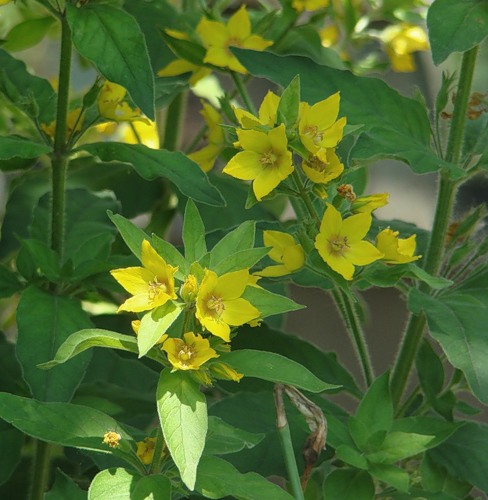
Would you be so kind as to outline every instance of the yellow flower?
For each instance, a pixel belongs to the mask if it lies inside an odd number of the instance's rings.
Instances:
[[[98,103],[98,109],[101,116],[106,119],[118,122],[123,121],[134,121],[138,120],[150,123],[148,119],[142,116],[141,111],[137,108],[131,108],[129,104],[124,99],[126,98],[127,90],[123,87],[114,83],[106,81],[99,92],[97,103]]]
[[[141,462],[145,465],[151,464],[153,459],[155,448],[156,438],[151,438],[147,437],[142,441],[136,442],[137,448],[136,453]]]
[[[200,37],[207,51],[204,62],[217,66],[227,68],[240,73],[246,74],[247,70],[241,64],[228,48],[231,46],[260,51],[262,51],[274,43],[263,39],[260,35],[251,34],[251,25],[249,16],[244,5],[233,15],[229,19],[227,24],[203,18],[196,27],[196,31]]]
[[[142,250],[141,261],[144,267],[134,267],[112,270],[111,274],[133,297],[129,298],[119,307],[118,312],[123,310],[127,311],[136,312],[146,311],[165,304],[169,300],[177,298],[174,288],[174,274],[178,269],[167,264],[165,260],[153,249],[148,241],[144,240],[142,244]]]
[[[290,234],[278,231],[267,230],[263,231],[264,245],[272,247],[268,255],[274,261],[280,263],[280,265],[266,267],[262,270],[255,273],[260,276],[271,277],[277,277],[289,274],[303,267],[305,260],[305,254],[301,245],[296,243],[294,239]]]
[[[186,278],[180,289],[180,295],[186,303],[192,302],[195,300],[198,290],[198,283],[197,279],[193,274],[189,274]]]
[[[81,108],[76,108],[68,113],[67,117],[66,130],[68,137],[73,133],[77,133],[81,130],[84,120],[85,114]],[[41,124],[41,129],[48,135],[53,139],[55,135],[56,122],[54,121],[49,124]]]
[[[339,37],[339,31],[336,25],[328,25],[319,31],[319,34],[321,41],[322,46],[327,47],[325,48],[331,47],[336,44]]]
[[[306,176],[313,182],[317,184],[326,184],[332,180],[340,176],[344,169],[343,165],[333,149],[321,149],[314,155],[310,156],[307,160],[302,162],[302,169]]]
[[[292,6],[296,11],[300,13],[304,11],[314,11],[323,8],[327,7],[329,3],[329,0],[292,0]]]
[[[246,110],[239,108],[234,108],[234,112],[237,119],[241,126],[248,129],[258,128],[262,126],[273,127],[276,121],[277,115],[277,111],[280,99],[279,97],[271,91],[268,91],[261,104],[258,113],[258,117],[256,117]]]
[[[214,349],[211,348],[208,340],[203,338],[200,334],[195,335],[193,332],[188,332],[183,335],[184,340],[177,338],[170,338],[165,341],[162,348],[168,355],[168,359],[175,369],[182,370],[199,370],[201,366],[211,358],[215,358],[219,356]]]
[[[226,146],[225,135],[220,124],[222,122],[220,113],[209,104],[202,102],[203,109],[200,111],[208,128],[208,145],[199,150],[189,154],[188,157],[197,163],[205,173],[210,171],[214,164],[217,158]]]
[[[156,122],[148,120],[146,121],[135,121],[130,125],[126,123],[120,125],[121,129],[121,136],[122,141],[128,144],[142,144],[153,149],[159,149],[160,143]]]
[[[166,77],[177,76],[186,73],[192,73],[188,83],[192,86],[195,86],[197,82],[207,76],[211,73],[211,69],[204,66],[199,66],[183,59],[177,59],[172,61],[165,67],[158,71],[158,76]]]
[[[238,382],[242,379],[244,375],[239,373],[231,367],[225,363],[219,362],[215,362],[210,365],[210,369],[212,373],[216,378]]]
[[[383,260],[391,264],[398,264],[412,262],[421,258],[422,255],[414,256],[416,245],[416,235],[414,234],[405,239],[398,238],[399,232],[388,228],[381,231],[376,238],[376,246],[384,255]]]
[[[411,54],[417,51],[424,51],[429,49],[429,45],[427,35],[421,26],[416,26],[406,23],[401,24],[390,26],[385,29],[380,36],[386,47],[386,52],[390,60],[393,70],[399,72],[410,72],[415,71],[415,65],[414,60]]]
[[[260,316],[259,311],[245,299],[241,298],[249,281],[249,274],[246,269],[228,273],[219,277],[215,272],[207,269],[199,289],[196,302],[196,316],[204,328],[225,341],[230,341],[230,326],[240,326]]]
[[[372,219],[370,213],[361,213],[347,218],[343,220],[340,213],[335,207],[328,203],[320,227],[320,231],[315,240],[315,246],[323,260],[335,271],[350,281],[353,277],[355,266],[363,266],[371,263],[383,257],[383,253],[370,243],[363,240],[371,225]]]
[[[121,436],[120,434],[114,431],[109,431],[104,434],[103,443],[108,445],[108,446],[112,448],[116,448],[120,445]]]
[[[338,92],[319,102],[311,106],[305,102],[300,103],[299,134],[301,140],[306,149],[313,154],[323,148],[333,148],[339,143],[343,136],[343,130],[346,123],[345,117],[336,120],[339,112],[340,96]]]
[[[351,203],[351,208],[354,213],[370,213],[374,210],[384,206],[388,203],[389,193],[379,193],[371,195],[358,197]]]
[[[237,153],[229,162],[222,171],[241,180],[253,180],[253,190],[256,197],[259,201],[273,190],[283,180],[293,172],[292,155],[288,148],[285,126],[282,124],[268,132],[264,132],[253,130],[237,130],[239,142],[244,151]]]

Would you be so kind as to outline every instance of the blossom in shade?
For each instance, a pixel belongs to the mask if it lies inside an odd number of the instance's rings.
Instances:
[[[399,264],[412,262],[421,258],[421,255],[414,256],[416,245],[416,235],[414,234],[405,239],[398,238],[399,232],[387,228],[378,233],[376,240],[376,246],[384,255],[383,260],[390,264]]]
[[[290,234],[278,231],[266,230],[263,233],[264,246],[272,247],[268,255],[271,259],[279,264],[267,267],[255,273],[260,276],[269,277],[277,277],[286,275],[298,270],[305,264],[305,254],[300,244],[298,244]]]
[[[202,365],[210,359],[215,358],[219,356],[214,349],[211,348],[208,340],[204,338],[199,334],[196,335],[192,332],[188,332],[183,335],[183,339],[177,338],[168,338],[164,343],[162,349],[167,353],[168,359],[174,369],[181,370],[199,370]]]

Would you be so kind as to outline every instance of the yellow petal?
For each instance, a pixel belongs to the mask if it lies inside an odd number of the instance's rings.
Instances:
[[[234,326],[239,326],[259,317],[260,315],[259,310],[246,300],[241,298],[238,298],[233,300],[225,302],[225,308],[222,314],[222,320],[228,324]]]
[[[340,234],[343,236],[347,236],[349,243],[354,243],[359,241],[363,239],[369,231],[372,221],[371,215],[368,213],[362,213],[355,215],[351,216],[343,220],[342,227]]]
[[[230,17],[227,24],[228,32],[230,37],[238,40],[242,40],[249,36],[251,32],[251,26],[249,16],[244,5],[242,5],[238,11]]]
[[[148,288],[148,284],[155,276],[148,270],[142,267],[130,267],[128,268],[117,269],[111,271],[112,276],[120,283],[123,288],[133,295],[140,293],[147,293]]]
[[[351,245],[347,252],[346,257],[352,264],[362,266],[367,265],[377,260],[382,258],[384,254],[378,250],[375,246],[370,243],[366,241],[360,241]]]
[[[216,285],[214,288],[215,293],[226,300],[236,299],[242,295],[249,281],[249,273],[247,269],[231,272],[218,277]]]

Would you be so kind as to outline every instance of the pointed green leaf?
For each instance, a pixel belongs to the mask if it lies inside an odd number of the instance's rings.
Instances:
[[[138,259],[141,260],[142,243],[145,239],[149,240],[149,236],[145,232],[130,221],[118,214],[108,211],[108,215],[110,219],[117,228],[127,246]]]
[[[126,500],[130,498],[132,500],[169,500],[171,497],[171,483],[169,479],[160,474],[155,475],[143,476],[140,473],[122,468],[112,468],[103,470],[96,475],[91,484],[88,491],[88,500]]]
[[[0,160],[8,160],[15,157],[22,158],[36,158],[41,155],[50,153],[53,149],[51,147],[43,143],[38,143],[22,137],[16,136],[0,136]]]
[[[98,157],[103,161],[119,161],[131,164],[143,179],[152,180],[159,177],[163,177],[174,183],[181,192],[195,201],[215,206],[223,206],[225,203],[220,193],[210,182],[207,176],[198,165],[180,152],[152,149],[140,144],[129,144],[113,142],[106,142],[102,143],[93,143],[80,146],[81,149]]]
[[[219,359],[227,363],[237,371],[245,376],[258,378],[276,383],[280,383],[294,386],[301,389],[316,393],[337,388],[338,386],[324,382],[311,373],[308,369],[296,362],[275,353],[248,349],[244,349],[221,354]]]
[[[277,113],[278,122],[286,124],[286,130],[292,130],[297,124],[299,115],[300,93],[300,76],[298,73],[291,81],[289,85],[284,89],[279,102]]]
[[[157,390],[157,405],[159,418],[165,442],[185,484],[190,490],[194,489],[198,464],[204,448],[208,424],[206,398],[200,391],[197,383],[187,374],[181,371],[171,373],[169,369],[164,369],[161,374]]]
[[[444,61],[452,52],[464,52],[479,44],[488,34],[488,6],[486,2],[477,0],[435,0],[428,10],[427,21],[430,43],[434,62],[437,66]]]
[[[488,427],[484,425],[468,422],[458,430],[446,441],[439,446],[433,449],[428,451],[428,455],[437,464],[445,467],[452,476],[458,479],[463,480],[475,486],[484,492],[488,491],[488,476],[486,473],[488,466]]]
[[[205,240],[205,228],[202,219],[196,206],[192,199],[189,199],[186,206],[183,224],[182,236],[185,248],[185,258],[190,262],[196,262],[207,253],[207,248]]]
[[[83,490],[67,475],[62,470],[58,469],[56,471],[54,484],[50,491],[44,495],[44,500],[63,500],[67,499],[72,500],[87,500],[87,492]]]
[[[6,393],[0,393],[0,417],[28,435],[44,441],[61,445],[107,453],[111,452],[121,457],[126,453],[120,450],[124,447],[112,448],[103,443],[104,434],[109,431],[115,431],[121,435],[121,441],[132,441],[131,437],[117,421],[105,414],[95,409],[69,403],[43,403],[35,400]]]
[[[476,282],[472,281],[466,284],[466,289],[462,286],[457,288],[454,293],[446,294],[438,298],[434,298],[415,289],[411,290],[408,301],[409,309],[416,314],[422,312],[426,313],[430,333],[439,343],[453,366],[463,371],[474,394],[481,402],[488,403],[488,366],[486,362],[488,355],[488,337],[484,334],[488,320],[488,303],[486,299],[486,290],[470,293],[469,285],[478,286]],[[480,277],[480,283],[486,282],[486,273]]]
[[[393,422],[393,407],[389,387],[389,379],[388,372],[375,380],[368,390],[361,402],[356,412],[355,416],[350,418],[349,422],[349,426],[351,434],[358,447],[364,451],[367,448],[370,437],[379,432],[388,432]]]
[[[366,470],[368,469],[368,461],[363,453],[352,447],[344,444],[341,445],[336,448],[336,455],[339,460],[341,460],[347,464],[356,468]]]
[[[214,266],[210,265],[208,266],[219,275],[243,269],[248,269],[253,266],[269,253],[269,248],[253,248],[246,250],[240,251],[229,256],[222,260]]]
[[[273,293],[263,288],[257,287],[247,286],[242,297],[250,302],[259,310],[261,319],[272,315],[281,314],[291,311],[302,309],[305,307],[282,295]]]
[[[72,334],[60,347],[51,361],[40,364],[39,368],[47,370],[65,362],[92,347],[102,347],[127,351],[138,354],[137,338],[135,337],[101,329],[85,329]],[[160,359],[155,353],[147,353],[148,357],[156,361],[160,361]]]
[[[91,323],[87,315],[82,309],[79,301],[65,297],[55,296],[33,286],[29,286],[23,293],[17,310],[18,338],[16,348],[17,356],[22,366],[24,378],[36,399],[47,401],[69,401],[81,381],[90,360],[90,355],[87,353],[65,366],[56,368],[54,372],[43,372],[37,368],[37,364],[48,361],[53,358],[57,350],[72,333],[83,328],[91,327]]]
[[[249,472],[245,474],[240,473],[235,467],[228,462],[220,458],[211,456],[204,456],[201,460],[198,469],[197,480],[194,488],[206,498],[217,499],[228,496],[245,500],[291,500],[293,497],[278,486],[270,482],[260,475],[253,472]]]
[[[421,434],[398,432],[390,432],[385,438],[379,450],[375,452],[367,454],[367,458],[370,462],[374,463],[393,464],[400,460],[416,455],[423,452],[428,448],[428,444],[433,441],[434,436]]]
[[[55,17],[48,16],[48,17],[29,19],[18,24],[9,31],[6,37],[6,41],[3,45],[3,48],[11,52],[24,50],[34,46],[42,40],[55,21]]]
[[[409,474],[404,470],[388,464],[371,464],[368,471],[372,475],[378,479],[385,482],[390,485],[402,492],[407,492],[409,487]]]
[[[21,458],[21,453],[24,442],[24,435],[5,421],[0,420],[0,449],[8,451],[0,454],[0,486],[7,481],[16,468]]]
[[[111,5],[98,3],[91,3],[80,7],[66,5],[68,23],[72,31],[73,41],[76,48],[81,55],[94,63],[99,72],[108,80],[123,86],[127,89],[132,99],[150,119],[154,120],[154,80],[144,37],[135,19],[128,13]]]
[[[183,280],[190,272],[190,264],[172,244],[153,234],[152,237],[152,242],[153,246],[158,253],[165,259],[167,263],[175,267],[178,267],[178,271],[176,271],[175,275],[178,279]]]
[[[334,471],[328,475],[324,485],[325,498],[332,500],[371,500],[374,498],[375,488],[372,478],[367,472],[350,469],[340,469]]]
[[[4,266],[0,264],[0,298],[7,298],[11,296],[15,293],[19,291],[23,288],[23,284],[19,280],[18,275]]]
[[[255,234],[255,221],[245,221],[236,228],[227,234],[219,241],[215,245],[210,252],[210,267],[213,269],[222,261],[229,257],[229,255],[242,251],[250,250],[254,246]]]
[[[39,77],[33,75],[28,72],[24,63],[14,58],[6,51],[0,49],[0,91],[4,94],[6,98],[24,112],[31,118],[42,123],[49,124],[54,120],[56,109],[56,94],[48,81]]]
[[[158,342],[162,335],[166,333],[169,328],[179,316],[183,309],[183,304],[176,304],[169,300],[167,303],[145,314],[141,320],[140,327],[138,332],[137,341],[139,352],[139,358],[145,356],[152,347]]]

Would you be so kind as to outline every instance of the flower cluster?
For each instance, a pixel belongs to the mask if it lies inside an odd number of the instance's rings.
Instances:
[[[212,377],[238,381],[242,376],[225,363],[209,361],[220,356],[217,351],[228,352],[232,328],[243,325],[259,318],[261,313],[254,305],[242,297],[247,287],[251,285],[253,280],[247,268],[218,275],[214,271],[201,267],[197,262],[191,266],[192,272],[183,276],[156,251],[146,239],[142,243],[140,259],[142,266],[124,268],[111,271],[112,275],[131,296],[119,306],[119,311],[124,311],[150,314],[154,311],[176,310],[184,317],[183,332],[172,330],[170,325],[154,344],[167,354],[167,359],[174,369],[198,371],[197,377],[200,382],[211,384]],[[144,315],[141,320],[133,321],[133,330],[140,336],[144,321]]]

